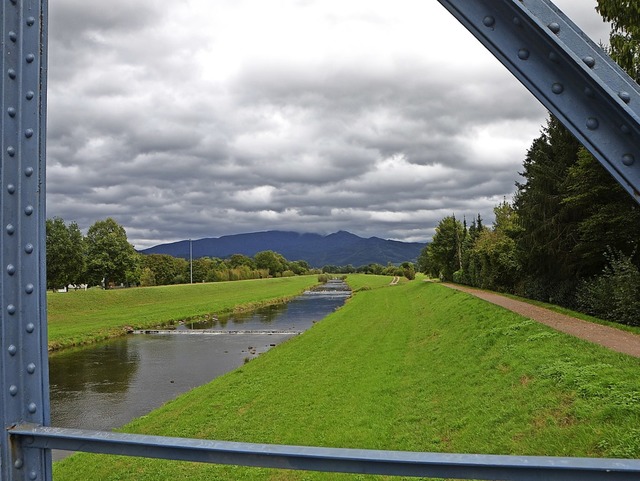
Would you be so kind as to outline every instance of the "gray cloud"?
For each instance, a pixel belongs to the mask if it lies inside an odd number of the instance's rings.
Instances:
[[[492,217],[492,207],[512,194],[525,152],[545,119],[545,110],[435,2],[400,0],[391,7],[388,2],[284,1],[275,11],[264,2],[195,0],[188,4],[155,0],[98,2],[94,0],[58,0],[50,5],[50,49],[48,160],[48,215],[78,222],[84,230],[95,221],[111,215],[126,228],[130,241],[140,248],[174,240],[274,229],[327,233],[342,229],[361,235],[408,240],[429,240],[438,221],[447,214]],[[577,24],[587,23],[596,33],[605,31],[582,0],[562,0],[578,12]]]

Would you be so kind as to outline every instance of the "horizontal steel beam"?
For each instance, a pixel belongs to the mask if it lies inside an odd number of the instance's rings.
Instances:
[[[259,444],[190,439],[47,427],[26,424],[9,429],[9,434],[24,449],[53,449],[210,463],[286,469],[401,476],[526,481],[546,480],[551,481],[597,481],[640,479],[640,460],[489,455],[425,453]]]

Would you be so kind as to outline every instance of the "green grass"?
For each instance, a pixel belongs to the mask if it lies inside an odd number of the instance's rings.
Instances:
[[[317,283],[317,275],[294,277],[199,284],[111,290],[92,289],[85,291],[73,291],[66,293],[47,293],[49,349],[56,349],[87,344],[112,337],[123,335],[125,327],[142,328],[174,323],[178,321],[202,317],[206,315],[227,313],[237,309],[251,309],[270,303],[286,300],[300,293],[305,289]]]
[[[468,295],[436,284],[417,281],[396,286],[359,291],[345,306],[307,331],[234,371],[188,393],[126,426],[123,431],[142,433],[251,442],[397,450],[571,456],[639,457],[640,445],[640,361],[560,333]],[[388,479],[383,477],[326,474],[198,464],[79,454],[55,464],[55,480],[291,480]]]

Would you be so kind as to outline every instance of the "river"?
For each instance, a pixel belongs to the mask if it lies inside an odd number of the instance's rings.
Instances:
[[[84,348],[54,353],[50,356],[50,389],[52,426],[109,430],[147,413],[180,394],[212,380],[310,327],[342,305],[350,293],[345,283],[329,282],[325,291],[309,291],[288,303],[262,308],[257,311],[206,322],[181,324],[174,333],[132,335]]]

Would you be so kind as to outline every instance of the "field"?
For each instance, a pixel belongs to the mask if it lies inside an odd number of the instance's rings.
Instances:
[[[287,300],[317,283],[317,276],[302,276],[272,279],[254,280],[113,290],[92,289],[85,291],[73,291],[66,293],[47,293],[49,350],[86,344],[113,337],[123,335],[125,328],[142,328],[174,323],[183,320],[230,312],[236,309],[250,309],[267,304]]]
[[[122,429],[130,432],[251,442],[419,451],[606,457],[640,457],[640,360],[612,352],[565,335],[463,293],[435,284],[416,281],[388,287],[381,281],[366,289],[361,277],[350,279],[362,289],[342,308],[307,331],[232,372],[182,396]],[[386,479],[376,477],[283,471],[79,454],[55,464],[55,480],[175,480],[283,480]]]

